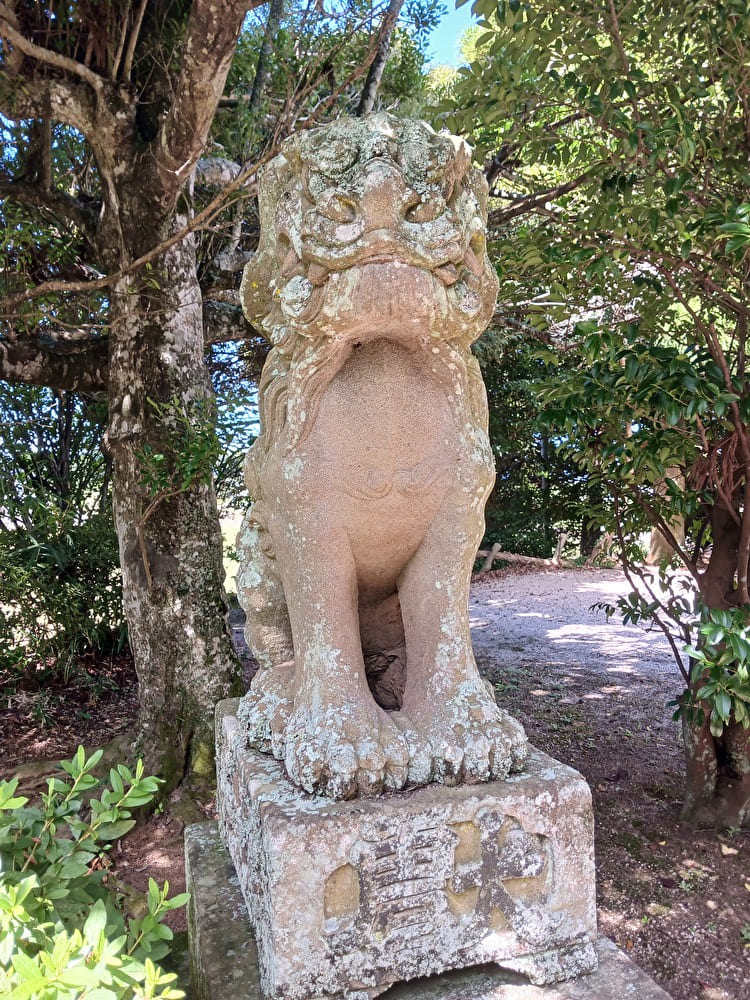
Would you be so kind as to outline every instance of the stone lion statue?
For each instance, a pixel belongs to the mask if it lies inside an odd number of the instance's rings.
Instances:
[[[283,761],[292,781],[309,791],[343,799],[437,781],[447,784],[495,780],[522,766],[528,748],[522,726],[497,707],[491,690],[478,674],[470,641],[468,602],[471,568],[483,531],[483,508],[494,479],[485,389],[469,345],[485,330],[494,309],[498,281],[485,252],[486,184],[463,141],[419,122],[380,115],[341,121],[290,137],[262,174],[260,186],[261,245],[243,275],[242,296],[246,313],[273,344],[260,383],[261,434],[246,458],[246,481],[253,504],[240,532],[239,599],[247,614],[247,638],[261,666],[237,714],[248,744]]]

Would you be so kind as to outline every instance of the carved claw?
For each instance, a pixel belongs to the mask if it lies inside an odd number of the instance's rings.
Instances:
[[[293,707],[294,662],[289,661],[261,671],[254,678],[250,690],[241,701],[238,710],[238,721],[245,735],[246,745],[266,753],[271,753],[276,759],[283,760],[285,752],[285,732]]]
[[[290,778],[307,792],[323,794],[336,799],[378,795],[383,789],[398,790],[405,784],[408,773],[408,750],[404,738],[385,713],[373,706],[372,711],[359,705],[352,704],[337,708],[330,708],[321,715],[305,707],[295,709],[287,726],[285,761]]]
[[[408,717],[401,713],[394,713],[394,718],[402,729],[410,752],[409,783],[420,785],[433,781],[452,786],[461,782],[474,783],[505,779],[510,772],[522,769],[528,753],[528,742],[521,724],[497,706],[483,682],[463,684],[452,697],[435,706],[421,706]]]

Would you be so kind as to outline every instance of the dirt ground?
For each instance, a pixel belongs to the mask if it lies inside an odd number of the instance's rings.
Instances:
[[[470,609],[476,654],[481,669],[494,685],[499,703],[521,719],[535,745],[580,770],[591,784],[596,820],[599,926],[676,1000],[750,1000],[750,830],[697,831],[679,822],[683,760],[677,726],[666,703],[681,691],[680,679],[663,636],[607,620],[590,606],[599,601],[609,602],[629,589],[620,572],[612,570],[501,572],[475,582]],[[29,761],[70,755],[80,741],[91,747],[130,729],[135,710],[134,679],[122,665],[117,676],[122,692],[105,691],[91,704],[60,696],[40,714],[31,694],[4,700],[0,706],[0,777],[8,777]],[[149,875],[179,891],[183,887],[182,824],[166,809],[113,848],[112,858],[118,879],[137,888],[145,888]],[[212,813],[212,803],[204,803],[207,817]],[[181,913],[172,926],[184,926]]]

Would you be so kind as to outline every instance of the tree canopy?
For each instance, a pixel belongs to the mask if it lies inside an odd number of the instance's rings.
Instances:
[[[677,22],[670,4],[609,4],[491,3],[478,0],[473,9],[483,17],[475,57],[454,82],[447,124],[473,132],[483,150],[496,207],[491,213],[504,309],[543,345],[552,367],[545,395],[547,432],[561,436],[582,472],[601,487],[600,517],[617,533],[626,569],[637,570],[634,534],[653,525],[667,537],[693,582],[699,598],[634,599],[628,614],[658,621],[670,640],[688,681],[681,703],[690,761],[686,810],[708,813],[713,806],[737,823],[748,817],[748,683],[746,641],[750,511],[744,500],[750,465],[747,352],[750,191],[750,127],[746,45],[750,16],[746,3],[687,3]],[[677,514],[693,522],[689,547],[671,532]],[[693,640],[692,667],[683,663],[685,645]],[[553,373],[565,357],[565,378]]]

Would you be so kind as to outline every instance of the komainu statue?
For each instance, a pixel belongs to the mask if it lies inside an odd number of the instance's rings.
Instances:
[[[464,142],[421,123],[380,114],[341,121],[293,136],[265,169],[260,184],[261,240],[242,282],[245,313],[273,343],[260,384],[261,434],[246,459],[246,481],[253,504],[240,532],[239,599],[247,614],[247,638],[261,665],[237,715],[249,745],[283,760],[291,780],[304,789],[341,799],[429,783],[483,782],[522,768],[527,746],[522,726],[496,706],[490,687],[479,677],[471,647],[468,613],[470,573],[483,530],[483,507],[494,480],[485,389],[469,345],[485,330],[494,309],[498,281],[485,252],[486,185]]]

